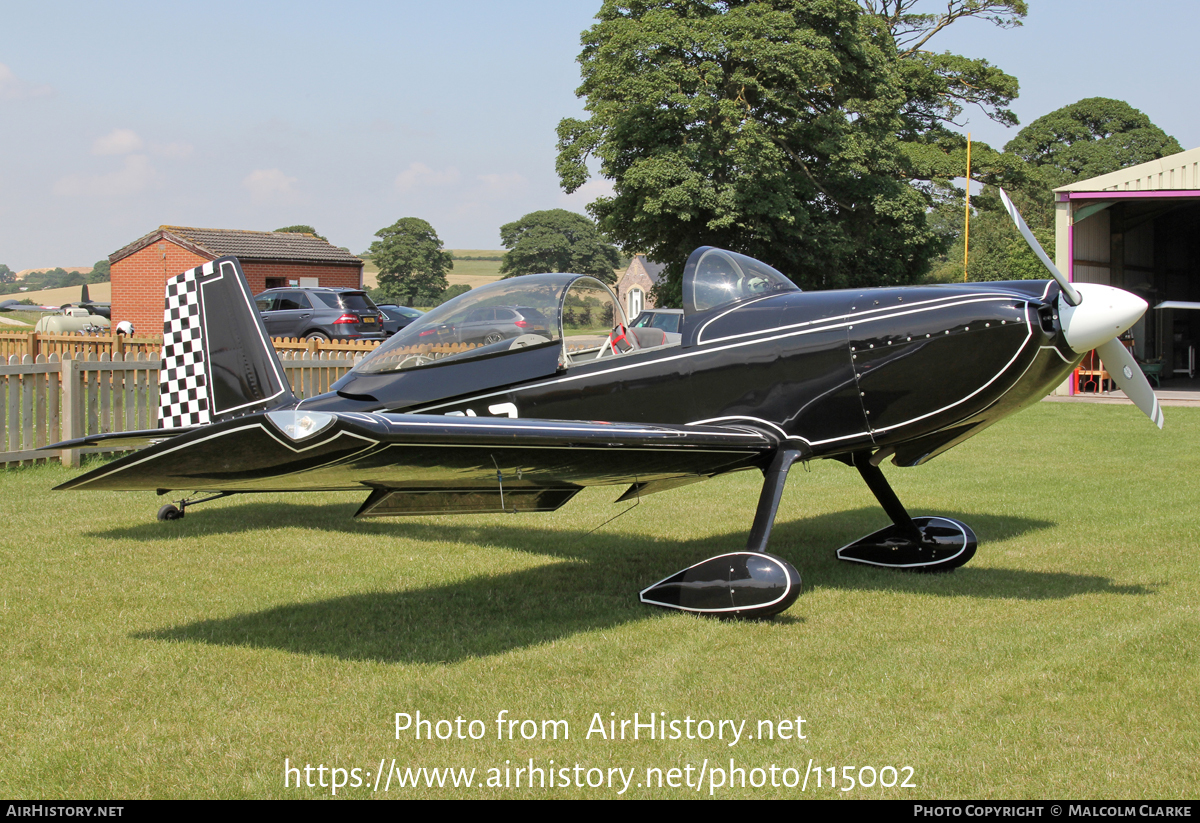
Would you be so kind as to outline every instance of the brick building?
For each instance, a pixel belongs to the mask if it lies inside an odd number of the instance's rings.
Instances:
[[[630,322],[645,308],[653,308],[655,304],[650,292],[653,286],[659,282],[665,265],[650,261],[642,254],[636,254],[631,261],[629,267],[619,278],[616,286],[617,296]]]
[[[113,324],[128,319],[139,333],[152,334],[161,332],[163,315],[163,297],[166,279],[185,270],[229,254],[237,257],[246,276],[252,295],[272,287],[362,287],[363,261],[346,251],[310,234],[193,228],[176,226],[162,226],[110,255]]]

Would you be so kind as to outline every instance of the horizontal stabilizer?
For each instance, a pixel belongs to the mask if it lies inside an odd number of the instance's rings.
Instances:
[[[194,427],[168,430],[154,429],[97,434],[56,443],[42,447],[41,450],[56,450],[105,446],[119,448],[140,449],[195,430]]]

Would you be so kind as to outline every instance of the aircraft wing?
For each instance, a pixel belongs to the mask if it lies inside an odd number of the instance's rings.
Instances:
[[[52,311],[56,312],[60,310],[60,306],[52,306],[21,303],[14,299],[11,299],[0,302],[0,312],[17,311],[30,311],[43,312]]]
[[[630,484],[630,493],[651,493],[738,469],[765,465],[778,444],[770,435],[749,427],[668,425],[374,413],[316,412],[292,409],[252,414],[179,434],[64,483],[58,489],[260,492],[328,490],[371,490],[358,516],[483,511],[557,509],[584,486]]]

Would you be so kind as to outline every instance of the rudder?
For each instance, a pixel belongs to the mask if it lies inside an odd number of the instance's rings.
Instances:
[[[222,257],[168,279],[165,291],[163,355],[160,380],[159,425],[163,429],[189,428],[294,403],[295,397],[265,329],[236,257]]]

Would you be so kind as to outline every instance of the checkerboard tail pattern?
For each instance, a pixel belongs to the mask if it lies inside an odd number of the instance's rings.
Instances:
[[[160,427],[166,429],[188,427],[209,424],[211,405],[202,336],[203,320],[200,293],[200,279],[203,274],[212,274],[212,263],[189,270],[167,280],[165,296],[163,358],[160,382]]]

